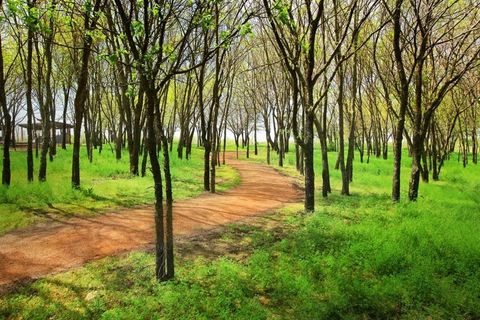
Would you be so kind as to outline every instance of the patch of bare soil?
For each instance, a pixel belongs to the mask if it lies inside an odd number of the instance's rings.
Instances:
[[[16,231],[0,237],[0,287],[10,287],[16,283],[27,281],[82,265],[89,261],[138,249],[149,247],[154,241],[154,219],[153,206],[138,207],[91,218],[74,218],[45,225],[35,226]],[[292,178],[281,175],[272,168],[255,163],[235,160],[230,154],[228,164],[240,172],[241,185],[221,194],[204,194],[196,198],[176,202],[174,206],[174,232],[179,244],[178,248],[182,256],[188,255],[188,251],[199,253],[201,245],[205,254],[217,255],[224,251],[233,250],[232,241],[216,242],[216,247],[209,247],[205,237],[218,235],[219,227],[267,213],[291,203],[300,201],[302,194]],[[221,248],[222,244],[230,249]]]

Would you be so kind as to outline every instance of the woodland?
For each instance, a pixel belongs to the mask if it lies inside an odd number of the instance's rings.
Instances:
[[[0,319],[434,319],[480,319],[480,187],[479,146],[480,124],[480,2],[473,0],[0,0],[0,149],[2,153],[0,197]],[[92,251],[74,256],[83,245]],[[117,243],[116,251],[98,246]],[[51,240],[65,233],[66,243]]]

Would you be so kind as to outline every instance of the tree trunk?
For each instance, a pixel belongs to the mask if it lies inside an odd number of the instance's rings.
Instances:
[[[282,167],[284,166],[284,159],[285,157],[284,152],[285,154],[284,147],[284,131],[282,127],[280,127],[279,130],[279,150],[278,154],[279,158],[279,166]]]
[[[315,184],[314,161],[314,120],[315,116],[313,112],[309,112],[306,114],[305,125],[305,144],[303,149],[304,153],[305,185],[305,210],[309,211],[313,211],[315,206]]]
[[[146,172],[148,156],[148,138],[147,129],[144,129],[144,147],[142,163],[141,172],[141,176],[144,177],[146,176]]]
[[[32,125],[33,117],[32,91],[33,83],[33,74],[32,70],[33,54],[33,43],[34,31],[33,26],[29,26],[28,30],[27,39],[27,50],[26,73],[26,83],[27,87],[26,94],[27,116],[27,178],[29,182],[32,182],[34,178],[33,149],[33,129]],[[27,3],[29,10],[33,10],[35,3],[34,1],[30,0]]]
[[[154,179],[155,201],[155,225],[156,245],[155,249],[156,255],[156,278],[161,281],[166,280],[167,276],[166,271],[165,238],[164,208],[163,207],[163,191],[161,170],[157,154],[157,147],[155,123],[155,97],[156,93],[154,88],[149,88],[147,95],[147,119],[148,141],[148,149],[150,160],[152,174]],[[148,80],[143,79],[145,87],[149,87]]]
[[[341,195],[349,195],[349,177],[346,169],[345,160],[345,154],[344,131],[344,79],[343,68],[341,65],[338,72],[339,88],[338,99],[337,99],[339,114],[339,145],[338,162],[341,173],[342,179],[342,186]]]
[[[414,137],[415,142],[412,148],[412,166],[409,187],[409,200],[414,201],[418,198],[418,194],[420,178],[421,168],[421,155],[422,151],[421,146],[418,140],[418,137]]]
[[[421,162],[424,151],[424,137],[422,133],[423,107],[423,70],[426,41],[422,39],[421,46],[418,55],[418,59],[415,72],[415,100],[413,124],[413,133],[411,150],[412,154],[412,165],[409,186],[409,201],[416,201],[418,197],[418,193],[420,180],[420,176],[422,169]]]
[[[326,199],[331,191],[330,180],[329,170],[328,157],[328,150],[326,136],[326,131],[319,120],[316,120],[315,122],[317,129],[317,133],[319,137],[321,147],[322,163],[322,196]]]
[[[1,109],[3,114],[4,120],[4,128],[3,155],[2,166],[2,185],[6,186],[10,186],[11,182],[11,162],[10,158],[11,130],[11,116],[8,109],[7,105],[5,87],[4,63],[3,52],[3,43],[2,34],[0,34],[0,99]],[[2,6],[2,0],[0,0],[0,6]]]
[[[46,69],[45,85],[46,95],[45,105],[43,107],[42,117],[43,127],[43,137],[39,171],[39,181],[43,182],[46,181],[47,159],[46,160],[47,153],[51,147],[51,144],[56,144],[55,137],[53,137],[53,143],[51,140],[51,113],[54,108],[53,93],[51,84],[52,72],[52,54],[53,30],[54,26],[53,21],[53,17],[50,20],[50,27],[51,31],[46,40],[45,47]],[[54,151],[50,150],[50,160],[53,160]],[[39,78],[41,78],[41,71],[39,68]],[[55,7],[55,2],[53,2],[51,6]]]
[[[255,156],[258,156],[258,149],[257,132],[257,111],[255,106],[254,108],[254,152]]]
[[[87,32],[84,38],[81,65],[74,104],[75,115],[74,134],[74,140],[72,162],[72,177],[71,181],[74,188],[80,188],[80,139],[82,122],[85,110],[85,105],[87,100],[88,92],[89,59],[91,54],[92,38]],[[85,24],[85,28],[88,30],[92,28],[90,24],[90,13],[86,12],[84,16]],[[98,9],[99,3],[97,2],[94,10]]]
[[[162,141],[164,161],[165,188],[166,194],[166,233],[165,237],[166,255],[165,254],[166,262],[166,275],[165,279],[172,279],[174,276],[174,260],[173,225],[173,202],[172,181],[170,169],[170,161],[169,154],[168,145],[166,137],[162,133]]]
[[[67,137],[67,115],[69,99],[70,92],[70,88],[65,88],[64,86],[63,90],[64,96],[64,103],[62,117],[62,122],[63,120],[62,127],[62,149],[66,151]]]
[[[267,164],[270,165],[271,163],[271,148],[269,143],[267,141]]]
[[[211,151],[209,142],[206,142],[204,148],[204,190],[206,191],[210,191],[210,153]]]
[[[392,183],[392,200],[396,202],[400,201],[400,190],[401,168],[403,136],[405,124],[405,117],[409,101],[409,86],[403,63],[402,50],[400,46],[401,30],[400,17],[401,19],[401,7],[404,0],[397,0],[395,9],[393,14],[394,30],[394,36],[393,43],[395,59],[398,71],[400,83],[400,107],[394,141],[394,163]]]
[[[132,129],[133,135],[131,144],[130,149],[130,171],[131,175],[135,176],[139,176],[139,158],[141,139],[141,134],[143,125],[142,120],[142,112],[144,101],[144,96],[145,90],[144,85],[141,85],[139,91],[138,100],[136,105],[133,116],[134,125]]]

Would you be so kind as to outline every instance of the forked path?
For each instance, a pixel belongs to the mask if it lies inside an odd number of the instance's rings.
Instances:
[[[154,242],[154,222],[153,205],[140,208],[128,209],[91,218],[75,218],[46,225],[30,227],[0,237],[0,288],[19,282],[37,278],[81,265],[89,261],[144,247]],[[190,235],[250,216],[257,215],[279,208],[290,202],[298,202],[301,198],[301,194],[291,178],[281,175],[270,167],[250,162],[229,159],[228,164],[240,172],[241,185],[221,194],[204,194],[196,198],[175,202],[174,207],[174,236]]]

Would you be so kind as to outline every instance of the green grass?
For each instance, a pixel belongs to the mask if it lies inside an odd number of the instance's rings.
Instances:
[[[154,258],[151,253],[135,252],[122,257],[103,259],[76,270],[38,281],[0,299],[0,318],[41,319],[54,317],[58,319],[360,319],[480,319],[480,197],[480,168],[472,165],[465,169],[455,161],[448,161],[439,182],[421,185],[419,202],[409,203],[404,199],[397,206],[390,202],[391,162],[372,158],[370,164],[355,163],[354,181],[350,198],[339,196],[340,180],[339,172],[332,170],[333,194],[325,201],[317,191],[317,210],[314,214],[303,215],[301,205],[292,205],[268,219],[279,221],[272,230],[263,220],[255,225],[229,226],[215,239],[210,239],[206,245],[212,251],[218,241],[221,247],[234,247],[235,255],[223,253],[216,257],[177,258],[177,278],[169,283],[157,284],[153,278]],[[404,194],[408,176],[409,159],[405,156],[403,172]],[[294,156],[289,154],[285,171],[293,174]],[[251,161],[265,161],[262,148],[262,154]],[[336,154],[330,154],[332,167]],[[320,173],[320,163],[316,163],[316,172]],[[322,185],[319,177],[316,186]]]
[[[35,182],[27,184],[26,167],[26,153],[21,151],[11,153],[12,161],[12,183],[9,189],[0,185],[0,234],[41,221],[52,215],[70,216],[77,215],[92,215],[122,207],[154,203],[153,179],[147,167],[147,177],[132,177],[129,172],[129,164],[128,153],[124,151],[122,160],[117,161],[114,154],[105,148],[101,154],[95,151],[92,164],[88,161],[85,147],[81,151],[81,190],[71,189],[71,149],[66,151],[59,148],[57,158],[47,164],[47,182],[39,183],[35,175]],[[173,154],[171,158],[171,165],[174,193],[174,199],[179,200],[198,195],[203,192],[203,150],[193,148],[192,160],[180,160]],[[239,177],[236,171],[229,167],[222,167],[218,172],[218,178],[220,182],[219,191],[225,190],[234,186],[239,183]],[[38,159],[35,159],[35,168],[38,169]]]

